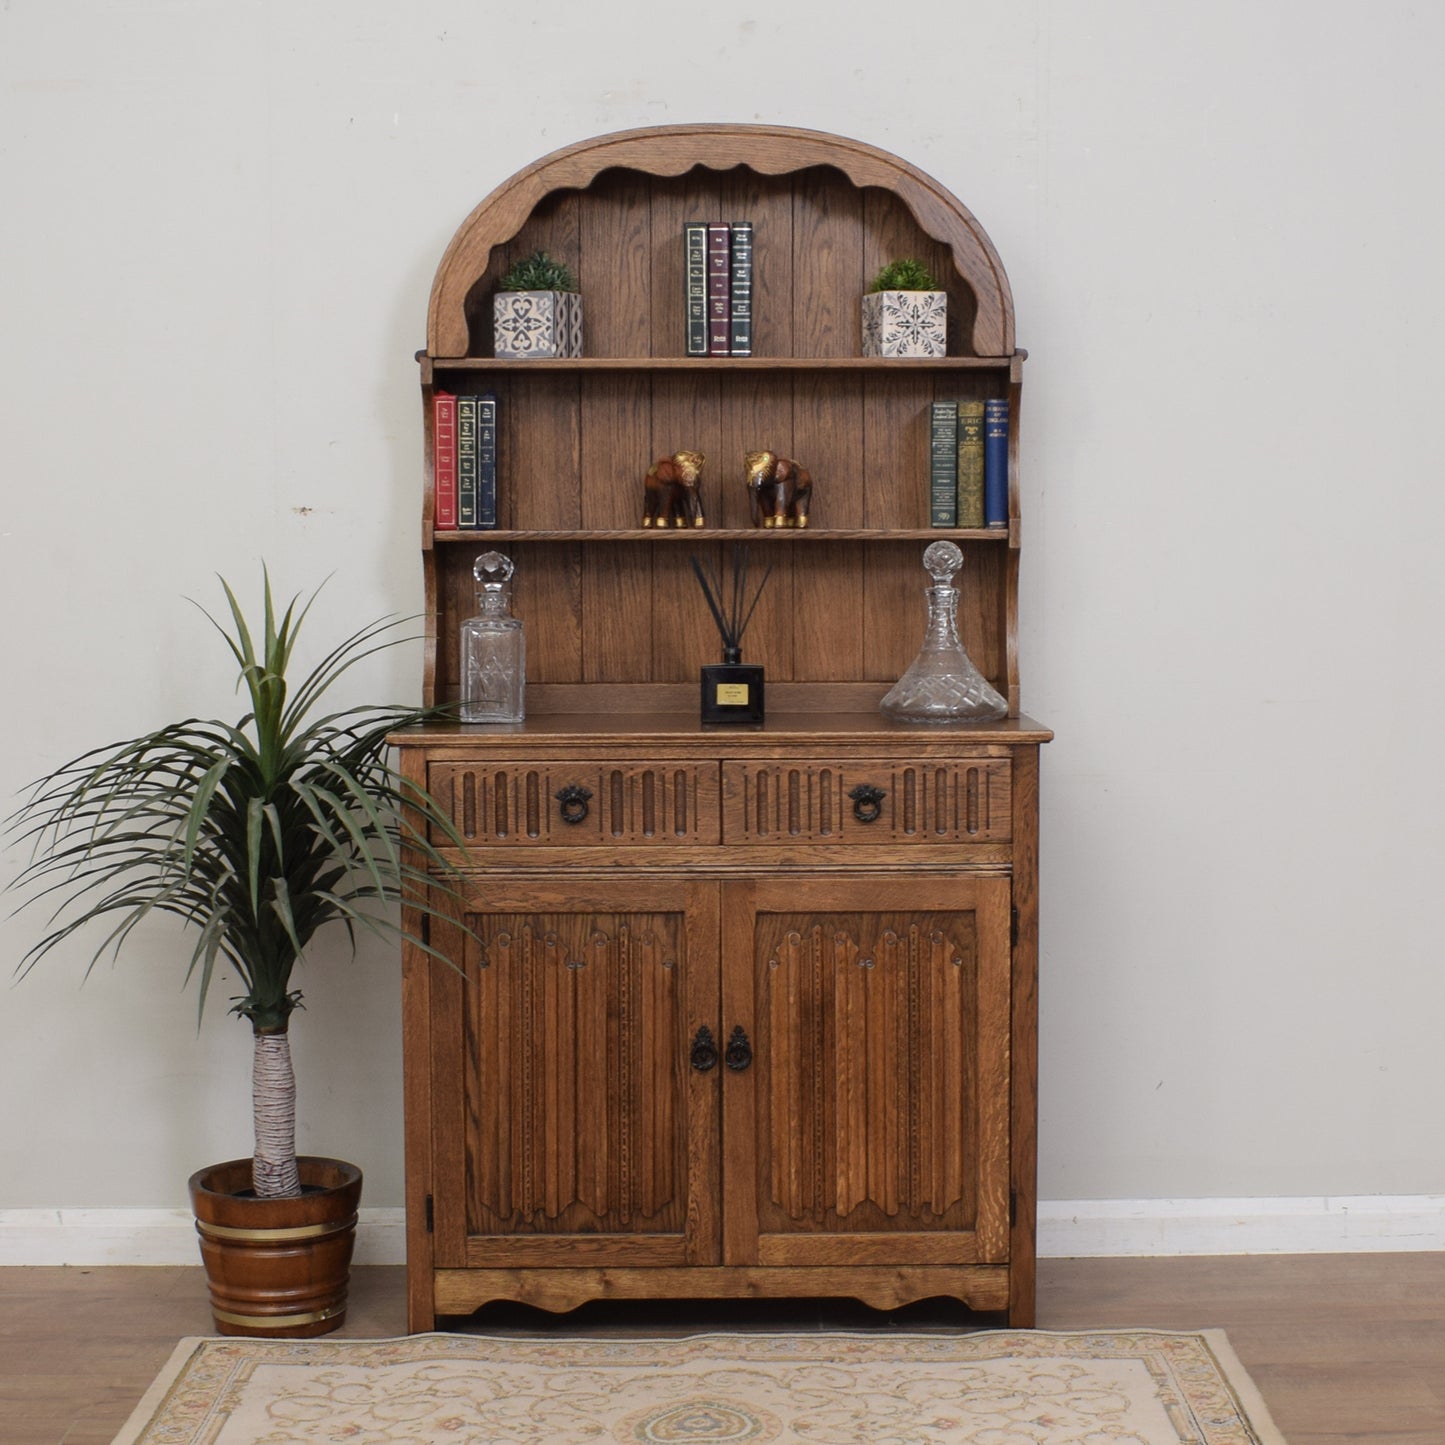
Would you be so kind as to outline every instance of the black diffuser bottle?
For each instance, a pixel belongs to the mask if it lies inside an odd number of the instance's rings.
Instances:
[[[710,578],[697,558],[692,558],[692,566],[719,631],[722,643],[722,663],[701,667],[701,721],[705,724],[761,724],[764,720],[764,668],[743,663],[740,642],[773,566],[769,565],[746,607],[748,559],[745,545],[733,548],[730,595],[725,602],[722,581],[715,571]]]

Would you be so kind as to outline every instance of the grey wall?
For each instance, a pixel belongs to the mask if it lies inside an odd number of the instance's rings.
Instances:
[[[216,604],[218,571],[253,591],[264,557],[283,588],[307,590],[329,574],[314,634],[420,605],[418,349],[431,275],[456,225],[489,190],[544,151],[614,128],[697,120],[769,121],[849,134],[903,155],[953,189],[991,233],[1013,280],[1025,367],[1023,664],[1025,707],[1059,733],[1045,754],[1041,1190],[1046,1199],[1440,1192],[1444,984],[1434,885],[1442,861],[1440,356],[1445,210],[1439,181],[1441,12],[1417,5],[914,2],[898,20],[874,4],[731,6],[319,3],[198,5],[10,0],[0,10],[0,671],[5,699],[0,797],[73,753],[183,713],[233,710],[232,675],[190,598]],[[4,995],[0,1015],[0,1208],[180,1204],[192,1168],[249,1151],[246,1030],[225,1015],[226,980],[201,1026],[181,981],[187,943],[160,925],[80,987],[87,953],[74,947]],[[370,943],[355,963],[323,947],[302,979],[311,1006],[296,1024],[302,1147],[362,1162],[372,1206],[401,1202],[399,1010],[394,958]],[[415,648],[354,678],[354,697],[417,696]],[[0,919],[0,969],[19,959],[40,920]]]

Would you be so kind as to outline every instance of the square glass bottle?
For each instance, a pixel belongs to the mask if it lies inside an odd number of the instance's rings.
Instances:
[[[477,596],[478,614],[462,623],[460,630],[461,721],[465,723],[514,723],[523,721],[525,714],[525,639],[522,621],[512,614],[510,598],[514,563],[501,553],[488,552],[477,557],[472,571],[478,584]]]

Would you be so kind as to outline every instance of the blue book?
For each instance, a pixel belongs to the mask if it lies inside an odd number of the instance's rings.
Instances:
[[[987,527],[1006,528],[1009,521],[1008,498],[1009,420],[1009,402],[1005,399],[991,399],[985,403],[984,432],[984,522]]]
[[[477,397],[476,528],[496,528],[498,524],[497,511],[497,399],[494,394],[488,393]]]

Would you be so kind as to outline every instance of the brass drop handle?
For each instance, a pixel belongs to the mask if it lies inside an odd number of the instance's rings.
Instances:
[[[701,1025],[692,1042],[690,1054],[690,1063],[692,1068],[700,1073],[706,1073],[713,1069],[718,1061],[718,1051],[714,1037],[708,1025]]]
[[[554,795],[560,806],[560,817],[563,822],[570,825],[581,824],[588,816],[590,809],[591,790],[582,785],[572,784],[562,788]]]
[[[724,1061],[728,1069],[737,1072],[746,1071],[753,1059],[753,1051],[747,1035],[739,1024],[733,1029],[724,1053]]]
[[[853,802],[853,816],[859,823],[870,824],[878,820],[882,813],[882,804],[887,792],[873,785],[864,783],[854,787],[848,795]]]

